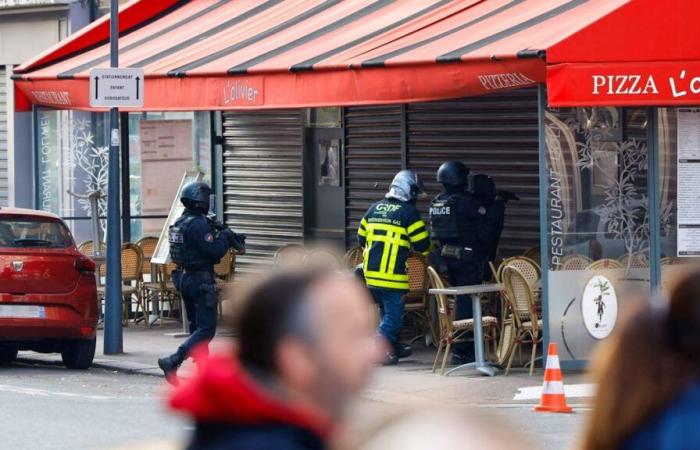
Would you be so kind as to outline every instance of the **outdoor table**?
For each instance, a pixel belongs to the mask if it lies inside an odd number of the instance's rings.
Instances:
[[[446,376],[455,371],[467,368],[473,368],[485,375],[490,376],[494,376],[496,372],[495,368],[485,361],[484,354],[483,335],[482,312],[481,300],[478,294],[497,292],[503,291],[504,286],[501,284],[477,284],[479,285],[460,286],[441,289],[430,289],[428,293],[432,294],[455,295],[453,296],[470,295],[472,300],[474,326],[473,327],[475,352],[475,362],[461,365],[448,371]]]

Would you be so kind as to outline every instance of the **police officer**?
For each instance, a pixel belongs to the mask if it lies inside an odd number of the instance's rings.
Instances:
[[[443,190],[432,202],[430,206],[431,236],[437,248],[434,258],[439,262],[438,267],[448,274],[449,282],[455,286],[476,284],[480,282],[477,228],[486,210],[481,208],[474,196],[467,190],[469,170],[464,164],[458,161],[450,161],[442,164],[437,173],[437,181],[443,186]],[[463,364],[474,360],[474,346],[466,342],[455,345],[452,360],[453,364]],[[456,302],[455,319],[459,320],[472,318],[472,304],[469,296],[459,296]]]
[[[403,170],[394,177],[390,190],[382,200],[372,205],[362,219],[358,232],[358,244],[364,248],[364,261],[363,265],[365,281],[381,310],[381,320],[378,332],[390,343],[384,364],[391,365],[398,363],[398,359],[410,356],[412,352],[410,346],[399,344],[399,336],[403,321],[404,309],[403,297],[409,290],[407,270],[407,261],[410,249],[427,255],[431,248],[429,236],[424,222],[415,206],[417,197],[423,192],[423,187],[415,171]]]
[[[485,211],[477,227],[479,263],[482,280],[490,279],[492,274],[488,262],[494,262],[497,254],[499,240],[503,230],[505,214],[505,205],[509,199],[518,199],[515,195],[506,191],[497,192],[495,183],[490,176],[483,174],[478,174],[473,176],[473,190],[475,198],[479,204]]]
[[[173,282],[183,299],[190,324],[190,336],[171,356],[158,359],[158,364],[171,383],[176,383],[176,371],[197,344],[208,342],[215,336],[217,318],[218,296],[213,266],[223,257],[230,248],[234,248],[239,254],[245,254],[245,235],[239,235],[208,217],[211,189],[205,182],[193,182],[184,187],[180,200],[186,208],[183,214],[169,229],[170,257],[179,267],[173,273]]]

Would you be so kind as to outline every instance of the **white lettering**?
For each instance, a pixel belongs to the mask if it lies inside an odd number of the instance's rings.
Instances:
[[[593,78],[593,84],[594,88],[593,91],[593,95],[599,95],[599,90],[600,88],[605,86],[606,84],[606,80],[604,76],[598,75],[594,75]]]

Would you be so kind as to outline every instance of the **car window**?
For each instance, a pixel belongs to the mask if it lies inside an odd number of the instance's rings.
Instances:
[[[70,247],[73,243],[69,230],[62,223],[53,220],[31,217],[21,216],[19,217],[0,217],[0,247],[8,247],[12,248],[31,247],[65,248]]]

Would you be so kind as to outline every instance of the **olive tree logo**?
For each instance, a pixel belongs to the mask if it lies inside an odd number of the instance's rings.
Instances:
[[[592,337],[598,340],[603,339],[610,335],[614,328],[616,323],[618,311],[618,301],[616,292],[610,280],[604,276],[600,275],[596,275],[589,280],[584,290],[582,298],[582,316],[585,328]]]

